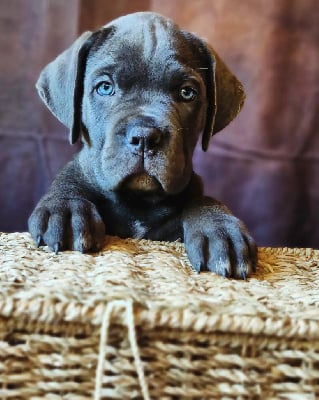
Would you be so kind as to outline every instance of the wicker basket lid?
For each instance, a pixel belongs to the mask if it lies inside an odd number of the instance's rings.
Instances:
[[[86,324],[101,325],[106,305],[112,303],[112,313],[120,320],[127,310],[126,303],[133,304],[136,326],[163,326],[201,332],[229,332],[258,334],[287,337],[306,337],[310,339],[319,337],[319,250],[259,248],[259,263],[257,272],[245,281],[226,279],[207,272],[199,274],[192,270],[181,243],[154,242],[145,240],[122,239],[107,237],[102,252],[82,255],[77,252],[62,252],[55,256],[47,247],[36,249],[28,233],[0,234],[0,316],[18,318],[48,323],[71,322]]]

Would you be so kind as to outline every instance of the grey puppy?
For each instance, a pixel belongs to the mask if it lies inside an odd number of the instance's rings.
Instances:
[[[105,233],[122,237],[146,238],[154,240],[183,240],[192,266],[198,271],[207,270],[229,277],[244,278],[256,268],[257,248],[243,223],[231,214],[227,208],[215,199],[204,196],[201,180],[193,171],[192,157],[195,146],[201,134],[203,151],[207,149],[211,135],[223,129],[240,111],[245,97],[242,86],[211,47],[193,34],[182,30],[171,21],[157,14],[147,12],[131,14],[117,19],[95,32],[84,32],[73,45],[43,69],[37,84],[40,97],[55,116],[70,129],[70,142],[74,143],[81,137],[82,148],[72,161],[67,164],[54,181],[48,193],[41,199],[29,219],[29,229],[38,246],[45,243],[54,250],[74,249],[82,252],[95,251],[101,247]]]

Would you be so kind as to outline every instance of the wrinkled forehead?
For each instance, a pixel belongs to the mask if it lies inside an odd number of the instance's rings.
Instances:
[[[175,35],[179,32],[179,28],[170,20],[164,17],[154,13],[135,13],[119,18],[108,24],[104,27],[113,29],[115,41],[120,45],[129,49],[131,46],[135,51],[139,51],[146,58],[153,55],[159,49],[162,53],[169,50],[173,47]]]
[[[122,17],[105,26],[105,30],[110,30],[110,33],[97,46],[93,46],[90,56],[89,65],[93,67],[99,64],[112,65],[117,66],[124,65],[150,71],[155,65],[157,70],[162,69],[183,67],[196,69],[201,66],[202,61],[198,50],[192,41],[171,21],[156,14],[149,13],[137,14]]]

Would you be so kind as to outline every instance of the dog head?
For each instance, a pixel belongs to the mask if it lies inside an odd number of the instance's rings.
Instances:
[[[81,136],[83,144],[79,157],[82,172],[102,191],[127,189],[175,195],[186,187],[192,174],[192,155],[199,136],[202,135],[202,148],[206,150],[211,136],[225,127],[240,112],[244,99],[244,92],[241,84],[229,70],[211,47],[194,35],[181,29],[169,20],[157,14],[146,12],[121,17],[103,27],[99,31],[83,33],[70,48],[60,55],[43,70],[36,85],[41,98],[55,116],[70,129],[70,140],[72,144]]]

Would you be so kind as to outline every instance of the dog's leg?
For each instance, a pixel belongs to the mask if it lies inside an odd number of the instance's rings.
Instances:
[[[85,184],[85,180],[81,174],[76,161],[72,161],[64,168],[54,181],[49,191],[40,201],[31,215],[28,222],[30,232],[37,245],[45,244],[52,248],[56,253],[60,250],[71,249],[83,252],[91,250],[97,250],[101,247],[103,239],[105,235],[105,226],[94,204],[92,190]]]

